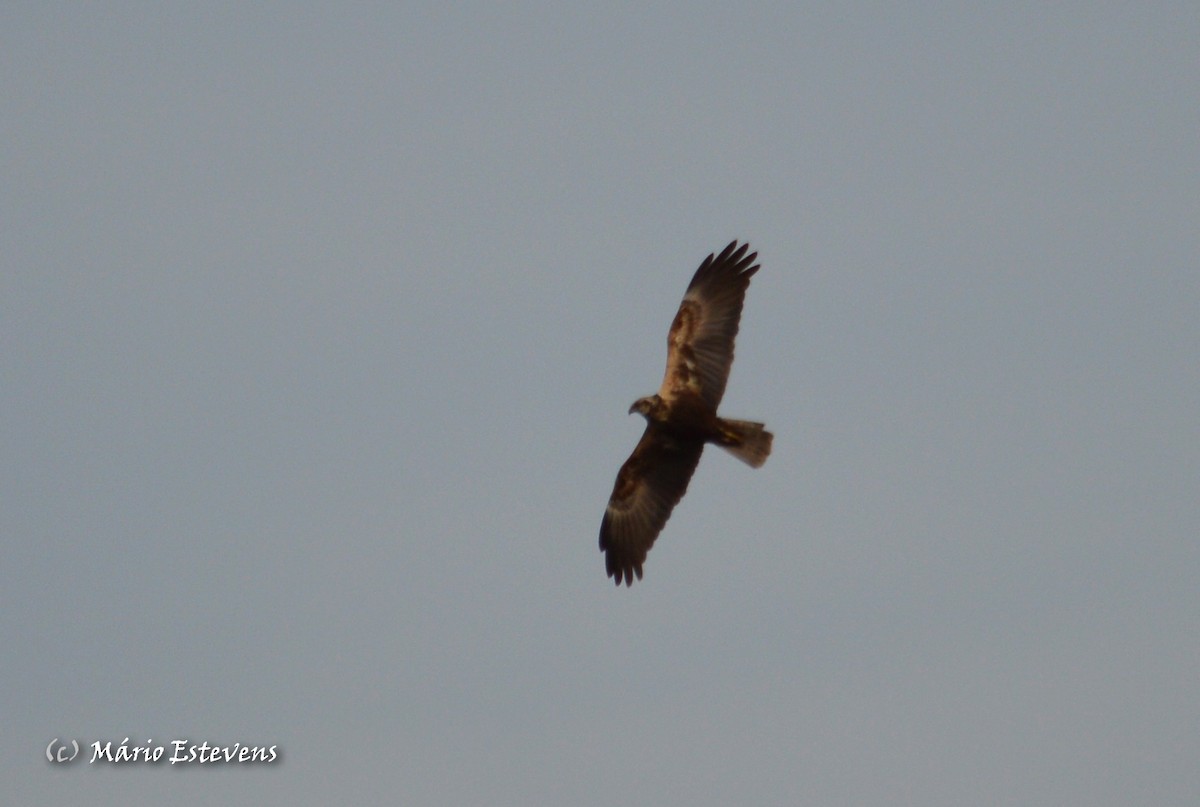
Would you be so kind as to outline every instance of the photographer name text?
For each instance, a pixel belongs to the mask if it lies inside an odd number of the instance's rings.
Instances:
[[[264,746],[248,745],[238,742],[228,745],[213,744],[207,741],[195,742],[188,739],[176,739],[164,744],[155,744],[153,740],[147,740],[145,744],[130,743],[130,738],[126,737],[120,742],[96,741],[82,749],[77,741],[52,741],[46,751],[47,758],[54,763],[68,763],[74,761],[82,750],[90,750],[89,764],[135,764],[140,763],[201,764],[269,764],[281,759],[282,751],[277,745]]]

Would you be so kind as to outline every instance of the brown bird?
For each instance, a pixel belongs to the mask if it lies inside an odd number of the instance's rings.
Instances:
[[[717,413],[731,367],[744,297],[751,277],[757,272],[756,253],[747,254],[748,243],[738,247],[736,239],[715,257],[710,253],[695,273],[669,330],[666,373],[657,394],[635,400],[628,413],[639,412],[648,420],[643,436],[619,472],[600,528],[599,547],[605,554],[607,573],[618,584],[631,585],[635,574],[640,581],[646,556],[688,486],[706,443],[717,444],[754,468],[763,465],[771,450],[773,436],[761,423],[720,418]]]

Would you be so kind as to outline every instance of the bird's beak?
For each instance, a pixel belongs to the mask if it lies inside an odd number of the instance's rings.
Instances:
[[[634,402],[630,407],[627,414],[633,414],[638,408],[638,402]]]

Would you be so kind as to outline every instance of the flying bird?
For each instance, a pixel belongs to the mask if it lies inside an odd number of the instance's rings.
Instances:
[[[748,244],[738,245],[736,239],[717,255],[709,254],[694,274],[669,330],[666,372],[658,393],[634,401],[628,413],[640,412],[648,423],[635,449],[619,471],[601,526],[598,545],[605,554],[607,573],[618,584],[632,585],[635,574],[640,581],[646,556],[688,486],[706,443],[718,445],[752,467],[760,467],[770,454],[773,436],[762,423],[720,418],[717,413],[731,367],[745,293],[751,277],[758,271],[757,253],[747,254]]]

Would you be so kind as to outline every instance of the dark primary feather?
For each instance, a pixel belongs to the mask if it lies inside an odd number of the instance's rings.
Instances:
[[[682,442],[674,439],[651,421],[631,455],[620,470],[602,522],[599,541],[600,549],[605,552],[607,572],[618,584],[631,585],[635,574],[639,580],[642,576],[642,566],[653,543],[667,521],[674,507],[685,493],[703,450],[704,442],[694,441]]]
[[[697,270],[688,287],[669,332],[667,369],[659,395],[669,400],[687,391],[696,393],[715,411],[724,393],[734,355],[734,343],[738,330],[745,294],[751,278],[760,268],[756,263],[757,253],[747,254],[748,243],[738,247],[735,239],[718,255],[709,255]]]

